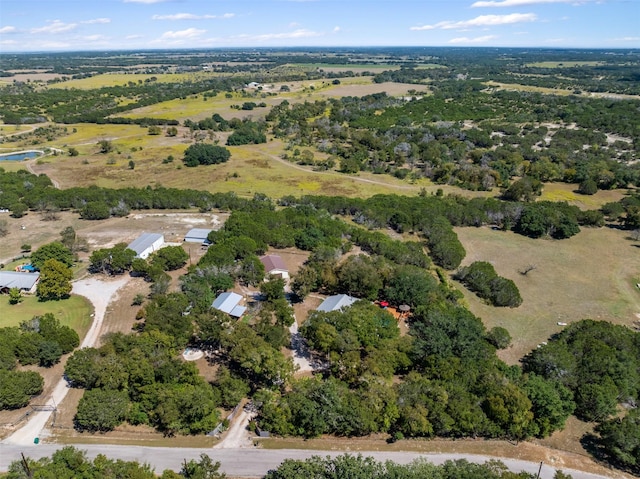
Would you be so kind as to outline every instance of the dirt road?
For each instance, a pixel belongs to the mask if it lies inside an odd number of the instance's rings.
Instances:
[[[93,346],[99,337],[106,309],[118,290],[128,282],[129,275],[113,280],[96,277],[90,277],[74,282],[72,293],[87,297],[94,306],[94,315],[92,324],[81,344],[81,348]],[[35,437],[46,436],[45,426],[55,408],[63,401],[69,389],[67,382],[64,378],[60,378],[47,404],[51,409],[37,412],[32,415],[26,424],[4,440],[4,444],[25,445],[33,444]]]

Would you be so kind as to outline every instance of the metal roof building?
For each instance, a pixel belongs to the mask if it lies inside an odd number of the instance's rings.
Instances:
[[[240,301],[243,299],[241,295],[233,292],[226,292],[221,294],[216,298],[212,304],[212,308],[216,309],[238,318],[242,316],[246,311],[247,308],[243,306],[239,306]]]
[[[189,230],[185,236],[184,239],[185,242],[188,242],[204,244],[210,244],[207,238],[208,234],[214,230],[210,229],[198,228],[194,228]]]
[[[272,275],[280,277],[284,279],[289,278],[288,270],[284,262],[280,256],[276,255],[265,255],[259,258],[265,268],[266,275]]]
[[[138,258],[146,259],[151,253],[161,248],[164,243],[164,237],[162,234],[154,233],[143,233],[126,247],[136,252]]]
[[[346,294],[341,294],[328,297],[323,301],[317,309],[317,311],[328,312],[337,311],[349,307],[359,299],[350,296]]]
[[[0,271],[0,291],[7,291],[13,288],[17,288],[22,291],[32,293],[34,293],[36,288],[37,282],[39,281],[40,273],[29,273],[9,271]]]

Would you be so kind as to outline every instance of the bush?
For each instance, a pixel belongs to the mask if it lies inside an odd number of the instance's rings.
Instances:
[[[493,306],[502,306],[517,307],[523,302],[516,284],[511,280],[498,276],[494,268],[490,263],[480,261],[473,263],[469,266],[461,268],[454,276],[480,297],[488,300]]]
[[[228,161],[230,157],[230,153],[228,149],[220,146],[200,143],[189,146],[185,151],[185,155],[183,159],[184,164],[189,167],[194,167],[200,165],[207,165],[223,163]]]

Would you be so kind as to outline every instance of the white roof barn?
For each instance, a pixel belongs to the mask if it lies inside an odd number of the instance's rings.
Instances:
[[[184,240],[185,242],[205,244],[210,244],[207,238],[212,229],[196,228],[192,228],[194,229],[189,230],[185,236]]]
[[[216,309],[238,318],[242,316],[245,312],[247,308],[243,306],[239,306],[240,301],[243,299],[241,295],[233,292],[226,292],[221,294],[216,298],[212,304],[212,308]]]
[[[359,300],[346,294],[340,294],[338,295],[330,296],[325,299],[320,305],[317,309],[317,311],[326,312],[338,311],[348,307],[354,303]]]
[[[0,292],[7,292],[13,288],[17,288],[23,292],[34,293],[40,277],[40,273],[30,273],[7,271],[0,271]]]
[[[164,243],[164,237],[162,234],[154,233],[144,233],[128,245],[128,248],[136,252],[137,257],[145,259],[152,253],[161,248]]]

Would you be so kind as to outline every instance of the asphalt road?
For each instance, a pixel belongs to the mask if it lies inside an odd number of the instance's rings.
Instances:
[[[158,473],[166,469],[179,470],[184,460],[198,459],[201,453],[207,454],[215,461],[220,461],[222,471],[232,476],[250,478],[263,476],[268,470],[277,468],[285,458],[304,459],[313,455],[326,456],[335,456],[343,453],[338,451],[272,450],[253,448],[220,449],[172,448],[107,445],[78,445],[77,447],[87,451],[88,457],[93,458],[100,453],[114,459],[133,460],[150,464]],[[448,460],[466,459],[472,462],[483,463],[492,458],[486,456],[453,454],[422,454],[410,452],[361,452],[365,456],[371,456],[380,461],[390,460],[404,465],[418,458],[424,458],[435,464],[440,464]],[[63,446],[55,444],[44,444],[24,446],[2,443],[0,447],[0,471],[6,471],[11,462],[19,459],[21,451],[27,456],[35,459],[49,455]],[[540,464],[512,459],[501,459],[512,471],[525,471],[536,475]],[[606,477],[574,470],[564,469],[575,479],[604,479]],[[544,463],[539,478],[552,479],[556,469]]]

